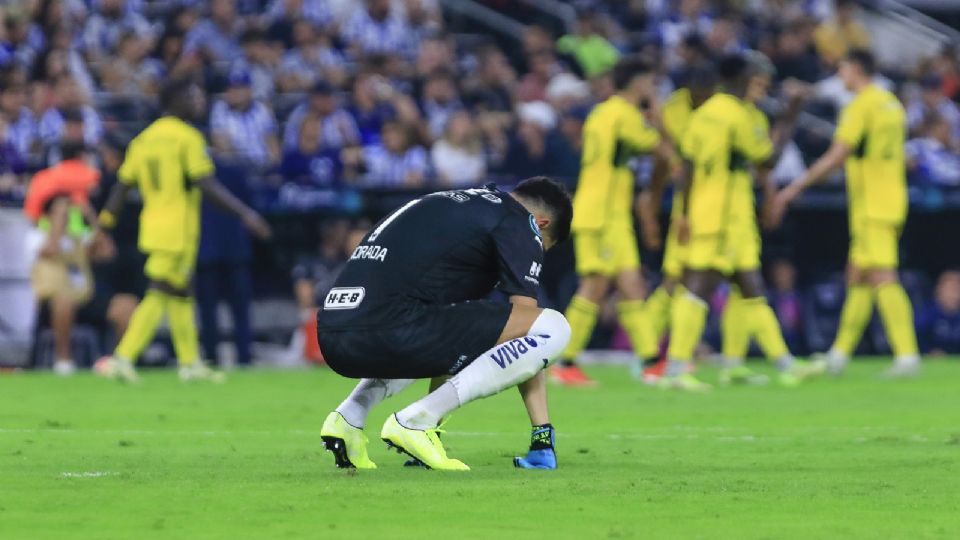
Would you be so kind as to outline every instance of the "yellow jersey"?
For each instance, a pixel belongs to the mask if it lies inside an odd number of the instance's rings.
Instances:
[[[834,138],[854,149],[846,161],[845,172],[851,224],[856,223],[863,219],[880,221],[900,225],[906,219],[908,203],[905,158],[905,142],[907,123],[904,109],[895,95],[877,85],[870,85],[864,89],[842,110]]]
[[[139,249],[145,252],[181,252],[195,249],[199,240],[201,193],[196,182],[214,173],[214,166],[207,152],[207,145],[202,133],[177,117],[165,116],[152,123],[130,143],[118,175],[120,183],[138,186],[143,202],[143,209],[140,216]]]
[[[572,226],[574,231],[598,230],[613,222],[632,222],[634,175],[627,165],[630,158],[640,153],[649,152],[660,143],[660,133],[647,123],[639,109],[616,94],[595,107],[586,120],[583,131],[584,142],[579,179],[573,203],[574,211]]]
[[[681,154],[692,163],[693,171],[688,199],[689,205],[688,213],[692,235],[718,234],[728,223],[733,212],[753,211],[752,204],[753,199],[750,166],[767,160],[773,152],[773,145],[767,130],[756,124],[756,116],[744,101],[728,93],[717,93],[694,111],[681,145]]]

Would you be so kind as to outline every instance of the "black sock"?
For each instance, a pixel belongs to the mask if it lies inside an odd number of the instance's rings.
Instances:
[[[553,427],[550,423],[532,427],[532,435],[531,439],[530,450],[538,450],[553,449]]]
[[[644,369],[652,367],[657,364],[660,360],[658,356],[654,356],[646,359],[644,359],[642,364]]]

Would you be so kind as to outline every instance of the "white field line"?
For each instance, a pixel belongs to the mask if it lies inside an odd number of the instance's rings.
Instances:
[[[116,475],[119,473],[107,471],[87,471],[85,472],[62,472],[59,477],[66,478],[98,478],[108,476]]]

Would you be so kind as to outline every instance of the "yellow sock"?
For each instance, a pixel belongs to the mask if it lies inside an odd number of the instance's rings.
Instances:
[[[768,360],[778,360],[790,354],[789,350],[783,337],[779,322],[774,312],[763,297],[742,300],[743,305],[742,312],[744,318],[749,329],[749,336],[755,339]]]
[[[672,303],[671,324],[671,335],[668,356],[671,361],[691,361],[702,336],[709,309],[707,302],[686,291],[683,295],[675,297]]]
[[[665,287],[661,286],[654,291],[646,301],[645,306],[645,316],[657,340],[661,339],[665,333],[669,323],[671,307],[671,296]]]
[[[192,297],[170,297],[168,303],[169,323],[173,344],[179,365],[183,366],[192,365],[199,357],[197,332],[194,311],[194,302]]]
[[[167,308],[168,296],[156,290],[148,290],[146,294],[133,313],[128,326],[115,350],[115,356],[129,361],[135,361],[146,347],[152,340]]]
[[[569,361],[573,360],[584,350],[592,335],[599,309],[598,305],[580,296],[574,296],[567,308],[565,315],[571,329],[571,337],[566,348],[561,355],[561,359]]]
[[[658,338],[646,314],[646,309],[642,300],[630,300],[617,303],[617,309],[620,321],[628,335],[636,355],[645,360],[655,358],[658,354]]]
[[[726,360],[743,360],[748,352],[750,336],[750,329],[746,312],[749,308],[738,291],[732,290],[725,306],[721,319],[722,343],[722,354]]]
[[[918,352],[914,323],[913,309],[909,299],[901,284],[897,283],[886,283],[877,288],[876,293],[878,310],[884,325],[893,352],[896,357],[911,356],[916,356]]]
[[[859,343],[865,328],[869,321],[872,314],[873,304],[873,297],[871,289],[867,286],[857,285],[848,288],[847,295],[842,312],[837,336],[831,349],[849,357]]]

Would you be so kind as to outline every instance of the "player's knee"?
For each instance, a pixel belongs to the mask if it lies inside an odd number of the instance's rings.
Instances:
[[[551,309],[544,309],[531,327],[530,331],[530,335],[544,336],[545,345],[547,348],[546,354],[551,362],[557,358],[567,345],[571,337],[571,328],[568,322],[562,313]]]

